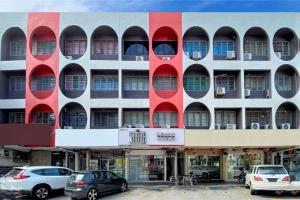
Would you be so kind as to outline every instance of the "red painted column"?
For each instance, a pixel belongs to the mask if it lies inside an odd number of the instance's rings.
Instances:
[[[182,61],[182,18],[181,13],[160,13],[149,13],[149,76],[149,105],[150,117],[149,122],[150,127],[153,127],[153,121],[152,117],[155,110],[157,108],[161,111],[168,111],[168,108],[173,106],[166,106],[170,104],[175,106],[178,112],[178,125],[181,129],[183,126],[183,84]],[[163,27],[167,27],[173,29],[177,36],[178,44],[177,54],[169,61],[164,61],[155,55],[152,47],[153,37],[157,30]],[[165,64],[170,65],[176,69],[177,75],[177,84],[178,86],[176,94],[170,97],[162,98],[162,94],[158,96],[154,90],[152,82],[154,73],[158,68]],[[161,31],[161,38],[168,36],[168,33],[164,31]],[[166,73],[167,74],[169,70],[167,70]],[[165,106],[167,108],[161,108]],[[158,73],[163,73],[162,71]],[[165,95],[168,96],[168,94]]]
[[[59,75],[59,13],[28,13],[27,38],[26,61],[26,80],[25,111],[25,122],[28,123],[31,121],[30,116],[35,107],[38,106],[37,108],[49,107],[55,114],[55,128],[59,127],[58,102]],[[30,86],[30,76],[36,67],[40,66],[45,65],[49,67],[54,73],[56,80],[56,84],[54,89],[50,96],[43,98],[38,98],[31,93]],[[54,53],[49,58],[45,59],[38,59],[32,55],[31,50],[31,38],[35,30],[36,30],[42,27],[48,28],[54,32],[56,43],[56,47]],[[53,129],[51,140],[51,146],[54,146],[54,131]],[[43,37],[47,37],[47,32],[42,32]]]

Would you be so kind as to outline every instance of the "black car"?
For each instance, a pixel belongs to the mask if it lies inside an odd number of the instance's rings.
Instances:
[[[110,193],[119,191],[123,192],[127,191],[128,187],[128,183],[127,183],[126,179],[119,177],[112,172],[108,171],[86,171],[82,172],[74,172],[70,177],[67,182],[65,189],[65,194],[73,199],[81,199],[85,198],[89,200],[96,200],[99,195],[105,193]]]

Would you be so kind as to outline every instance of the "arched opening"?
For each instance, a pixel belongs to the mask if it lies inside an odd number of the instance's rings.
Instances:
[[[87,121],[87,117],[86,112],[82,105],[79,105],[81,104],[74,102],[72,102],[67,104],[61,109],[60,114],[60,127],[63,129],[83,129],[86,127]]]
[[[178,111],[176,107],[172,103],[166,102],[164,102],[160,104],[154,109],[153,118],[153,126],[159,128],[177,128],[178,126]]]
[[[29,117],[29,123],[36,124],[44,124],[55,125],[55,114],[51,107],[45,104],[40,104],[36,106],[31,110]]]
[[[278,129],[298,129],[299,125],[298,109],[296,105],[290,102],[285,102],[280,105],[277,110],[276,113],[275,120],[276,118],[276,125]]]
[[[293,66],[289,65],[281,65],[277,70],[275,74],[275,86],[277,91],[279,95],[285,98],[290,98],[294,97],[297,93],[299,88],[299,75],[297,71]]]
[[[13,27],[11,28],[10,28],[4,33],[2,37],[1,50],[1,60],[5,61],[6,60],[25,60],[26,54],[26,37],[24,31],[18,27]]]
[[[185,128],[190,129],[209,129],[210,123],[210,114],[208,108],[203,104],[198,102],[194,102],[187,106],[184,113],[184,118]]]

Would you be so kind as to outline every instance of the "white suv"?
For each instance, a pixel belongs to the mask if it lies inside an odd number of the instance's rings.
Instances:
[[[252,195],[261,190],[267,190],[274,191],[278,194],[280,194],[288,189],[290,184],[290,177],[286,169],[281,165],[259,165],[249,168],[251,169],[247,172],[245,184],[248,187],[250,187],[250,192]]]
[[[45,166],[37,166],[35,167],[17,167],[1,178],[0,179],[0,190],[6,191],[10,193],[13,193],[17,195],[30,195],[36,199],[46,199],[51,191],[54,190],[64,189],[68,178],[73,172],[72,170],[65,168],[61,167]]]

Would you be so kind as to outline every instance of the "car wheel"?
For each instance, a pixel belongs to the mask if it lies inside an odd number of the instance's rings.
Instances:
[[[180,177],[179,180],[179,185],[183,185],[183,177]]]
[[[292,195],[296,195],[295,196],[299,194],[300,191],[294,190],[295,191],[290,191]]]
[[[127,191],[128,187],[128,185],[124,182],[123,182],[120,187],[121,192],[123,192]]]
[[[50,188],[48,186],[44,185],[39,185],[41,186],[37,186],[33,189],[33,193],[32,194],[34,195],[32,195],[34,199],[45,199],[49,196],[50,190]]]
[[[90,192],[87,193],[87,200],[96,200],[98,196],[98,193],[96,189],[92,189],[88,191]]]
[[[251,182],[250,185],[250,194],[252,195],[256,195],[257,193],[257,191],[253,189],[252,190]]]
[[[206,180],[208,179],[208,174],[207,173],[203,173],[202,176],[203,179]]]
[[[198,182],[196,178],[193,178],[193,185],[197,185]]]

